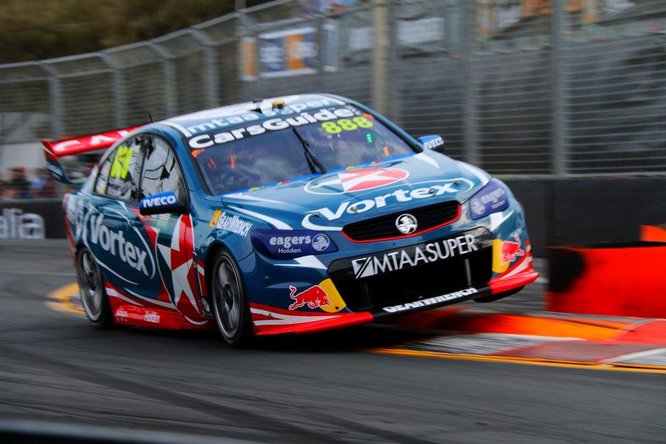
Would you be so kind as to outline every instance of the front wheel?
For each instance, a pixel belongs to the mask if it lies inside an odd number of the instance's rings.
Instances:
[[[238,347],[249,344],[253,337],[250,312],[243,285],[238,268],[233,258],[226,251],[220,251],[217,256],[213,268],[211,292],[215,318],[220,333],[229,345]]]
[[[81,300],[86,315],[96,328],[109,328],[112,324],[112,319],[110,306],[104,288],[104,283],[99,268],[95,259],[90,250],[86,248],[82,248],[79,252],[77,260],[77,277]]]

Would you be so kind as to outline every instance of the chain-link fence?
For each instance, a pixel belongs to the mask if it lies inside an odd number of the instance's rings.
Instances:
[[[238,101],[310,91],[328,92],[347,96],[373,106],[415,135],[440,134],[447,140],[446,151],[454,158],[467,160],[499,175],[641,174],[666,173],[666,2],[653,0],[360,0],[324,10],[315,8],[308,0],[281,0],[241,11],[160,38],[87,55],[27,63],[0,66],[0,144],[90,133],[145,123],[151,118],[158,119]]]

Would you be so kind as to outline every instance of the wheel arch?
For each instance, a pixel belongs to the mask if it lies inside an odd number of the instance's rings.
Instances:
[[[240,269],[240,262],[254,252],[249,250],[249,253],[240,257],[235,253],[233,248],[226,242],[223,240],[215,239],[208,248],[205,255],[204,266],[204,270],[206,279],[206,296],[209,296],[210,282],[210,278],[212,275],[212,269],[214,265],[217,254],[221,251],[227,252],[239,267],[240,277],[243,282],[243,284],[246,288],[245,276]]]
[[[220,251],[224,251],[231,255],[236,261],[236,258],[226,243],[218,240],[213,243],[208,249],[206,255],[204,263],[205,281],[206,288],[204,289],[204,294],[207,300],[207,302],[212,303],[211,297],[213,269],[217,255]]]

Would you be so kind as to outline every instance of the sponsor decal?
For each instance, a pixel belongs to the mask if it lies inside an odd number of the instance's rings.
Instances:
[[[160,323],[160,315],[157,313],[153,311],[146,311],[144,315],[144,321],[157,324]]]
[[[501,251],[502,262],[504,263],[511,262],[515,261],[518,257],[522,257],[525,253],[521,246],[521,241],[518,233],[514,233],[513,237],[515,241],[503,241]]]
[[[409,234],[413,233],[417,230],[418,226],[417,220],[415,216],[410,214],[406,213],[397,217],[395,225],[399,232],[403,234]]]
[[[69,195],[65,202],[65,209],[66,221],[70,223],[73,230],[73,235],[76,240],[81,240],[82,236],[84,232],[86,219],[85,220],[86,208],[85,203],[83,199],[78,199],[73,195]]]
[[[214,211],[213,216],[212,216],[210,221],[209,224],[210,227],[215,228],[223,212],[219,209]]]
[[[156,208],[170,205],[174,205],[177,203],[177,199],[176,195],[172,192],[166,192],[143,198],[141,201],[141,206],[147,208]]]
[[[218,229],[231,232],[243,236],[247,236],[249,231],[252,227],[252,223],[245,221],[238,216],[237,215],[229,216],[224,212],[221,212],[217,220],[215,227]]]
[[[296,293],[297,289],[295,286],[289,286],[290,294],[290,298],[295,301],[289,305],[289,310],[295,310],[301,307],[306,306],[311,309],[315,309],[324,306],[332,305],[327,294],[321,286],[315,285],[301,292]]]
[[[475,196],[470,200],[470,208],[472,213],[472,217],[476,219],[492,213],[505,210],[508,206],[508,194],[504,187],[493,179],[489,184],[485,187]]]
[[[305,186],[305,191],[314,194],[342,194],[350,192],[366,191],[376,188],[387,186],[399,181],[405,179],[410,175],[407,171],[397,168],[362,168],[341,172],[333,176],[326,176],[313,179]]]
[[[149,273],[146,262],[149,252],[145,249],[124,238],[124,232],[113,230],[104,224],[104,214],[90,215],[89,222],[90,235],[89,240],[100,247],[109,254],[119,257],[123,262],[147,276],[151,278],[154,271]]]
[[[126,321],[128,317],[128,313],[127,311],[122,309],[118,309],[115,313],[116,318],[121,318],[121,320]]]
[[[328,235],[307,230],[265,230],[259,229],[252,232],[252,240],[253,244],[259,251],[272,257],[284,259],[308,255],[312,255],[328,253],[337,251],[337,247],[332,241]]]
[[[114,157],[113,163],[112,163],[109,175],[111,178],[115,178],[125,180],[127,176],[132,158],[134,154],[134,150],[130,147],[126,145],[120,145],[116,150]]]
[[[54,153],[59,156],[69,155],[92,150],[104,148],[109,146],[139,127],[132,127],[121,130],[117,130],[95,135],[85,136],[76,139],[72,139],[54,143],[52,145]]]
[[[331,98],[319,98],[312,100],[302,100],[287,104],[280,108],[263,107],[264,102],[261,103],[262,107],[261,114],[250,112],[246,112],[243,106],[234,107],[227,115],[220,114],[230,108],[226,107],[219,110],[213,110],[209,113],[196,113],[201,118],[209,118],[210,120],[206,122],[189,126],[185,128],[190,134],[195,135],[206,133],[245,123],[254,123],[263,116],[268,117],[274,117],[287,116],[300,113],[308,109],[316,109],[331,106],[343,105],[345,103]],[[288,102],[294,100],[293,98],[287,98]]]
[[[431,150],[440,146],[444,145],[444,140],[441,136],[437,136],[433,138],[424,142],[423,143],[423,147],[426,149]]]
[[[361,129],[365,129],[372,128],[374,125],[372,121],[367,118],[362,116],[359,116],[352,119],[341,119],[337,121],[329,121],[325,122],[320,126],[329,134],[339,134],[344,131],[355,131]],[[369,142],[371,142],[370,138]]]
[[[509,267],[512,262],[525,255],[525,251],[522,247],[522,243],[518,232],[514,232],[511,236],[515,241],[496,239],[493,240],[493,257],[492,270],[496,273],[504,273]]]
[[[40,215],[32,213],[23,213],[22,209],[10,208],[4,208],[0,217],[0,239],[43,239],[45,236],[45,230],[44,219]]]
[[[331,245],[331,241],[329,237],[325,234],[317,234],[312,240],[312,245],[315,250],[319,252],[323,252],[327,250]]]
[[[369,256],[352,259],[351,263],[355,279],[365,278],[436,262],[450,258],[462,256],[478,251],[482,245],[484,237],[489,236],[485,230],[482,235],[480,231],[474,234],[470,232],[454,237],[416,245]]]
[[[339,204],[337,208],[333,210],[327,207],[323,207],[313,211],[306,215],[302,221],[302,225],[307,228],[318,229],[326,229],[327,227],[314,225],[310,219],[314,215],[322,216],[329,221],[333,221],[342,217],[345,213],[354,215],[364,213],[373,209],[386,207],[396,203],[400,203],[440,196],[447,194],[453,194],[470,190],[473,186],[473,182],[464,178],[458,178],[445,181],[433,181],[431,186],[409,189],[397,189],[390,193],[376,196],[371,199],[366,199],[354,202],[350,201],[345,201]]]
[[[438,296],[406,303],[398,305],[385,307],[381,308],[386,312],[393,313],[410,310],[442,303],[478,293],[477,288],[470,287],[470,288],[446,294]]]
[[[263,134],[267,132],[283,130],[292,127],[345,118],[355,117],[356,113],[350,109],[345,107],[338,107],[340,108],[321,109],[313,113],[301,112],[290,117],[277,117],[265,120],[263,122],[243,127],[239,127],[229,131],[225,131],[212,134],[201,134],[190,138],[188,142],[189,146],[193,149],[201,149],[242,139],[249,136],[254,136]]]

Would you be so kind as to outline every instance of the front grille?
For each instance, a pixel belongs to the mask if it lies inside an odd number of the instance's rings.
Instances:
[[[411,236],[430,230],[434,227],[445,225],[454,221],[459,217],[459,212],[460,204],[456,201],[449,201],[416,208],[349,224],[343,227],[343,231],[352,241],[367,241],[405,236],[396,228],[396,219],[402,214],[408,213],[414,216],[418,222],[418,227],[415,233],[408,235]]]
[[[361,274],[357,259],[340,260],[333,263],[329,268],[329,274],[343,299],[351,310],[378,312],[384,307],[396,305],[453,292],[471,286],[477,288],[485,287],[492,274],[492,241],[490,233],[484,229],[478,229],[467,233],[474,233],[477,240],[478,250],[463,255],[403,269],[374,275],[367,277],[356,277]],[[356,260],[357,266],[351,265]]]

